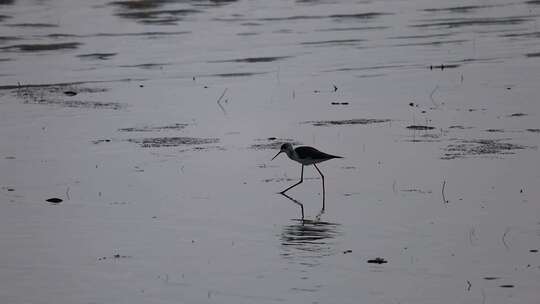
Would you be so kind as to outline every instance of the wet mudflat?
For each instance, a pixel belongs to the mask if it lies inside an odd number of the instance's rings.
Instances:
[[[536,1],[311,1],[11,1],[0,2],[0,303],[537,303],[540,283],[540,174],[539,31],[540,2]],[[326,183],[326,209],[322,210],[321,178],[313,167],[305,167],[303,183],[282,196],[275,194],[300,180],[300,165],[282,156],[270,162],[283,142],[313,146],[325,152],[345,157],[320,164]],[[302,203],[306,220],[300,221]]]

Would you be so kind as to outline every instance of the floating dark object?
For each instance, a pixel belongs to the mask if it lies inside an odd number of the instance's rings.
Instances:
[[[510,117],[518,117],[527,116],[527,114],[523,113],[514,113],[507,116]]]
[[[68,96],[73,96],[77,95],[77,92],[73,91],[65,91],[64,94]]]
[[[415,106],[414,102],[410,102],[409,105],[409,106],[414,107]]]
[[[335,85],[333,85],[333,90],[335,93],[338,89],[339,88]]]
[[[51,203],[56,204],[60,203],[64,200],[57,198],[49,198],[51,199],[47,199],[46,201]]]
[[[372,259],[367,261],[367,263],[380,264],[388,263],[387,262],[384,258],[378,257],[374,259]]]
[[[350,103],[348,102],[342,102],[339,104],[343,105],[347,105]]]
[[[536,249],[532,249],[528,251],[532,253],[536,253],[539,251]]]
[[[350,250],[347,250],[343,251],[343,254],[352,253],[352,250],[348,249]]]
[[[510,284],[506,284],[504,285],[500,285],[501,288],[514,288],[514,285]]]
[[[345,125],[354,125],[359,124],[364,125],[378,123],[383,123],[392,121],[389,119],[365,119],[361,118],[363,119],[357,119],[339,120],[317,121],[306,121],[301,123],[304,124],[311,124],[315,126],[324,126]]]
[[[411,125],[406,127],[408,128],[406,129],[419,130],[431,130],[435,129],[435,127],[422,125]]]
[[[278,138],[274,137],[269,137],[268,140],[275,140]]]
[[[497,280],[500,278],[498,277],[484,277],[484,280]]]

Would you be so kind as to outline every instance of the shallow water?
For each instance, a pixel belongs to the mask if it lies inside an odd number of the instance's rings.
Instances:
[[[540,6],[538,1],[305,1],[60,1],[17,0],[0,2],[0,289],[0,303],[359,303],[537,303],[540,278],[539,131],[539,32]],[[326,183],[326,210],[322,210],[321,181],[314,167],[305,167],[304,182],[283,196],[276,194],[298,180],[301,168],[283,155],[270,162],[282,142],[315,146],[323,151],[346,157],[320,164]],[[306,221],[302,223],[299,203],[303,204]],[[62,198],[56,205],[45,201],[51,198]],[[388,261],[382,264],[367,263],[378,258]]]

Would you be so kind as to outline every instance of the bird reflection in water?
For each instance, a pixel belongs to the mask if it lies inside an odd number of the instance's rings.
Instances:
[[[320,220],[324,212],[324,208],[318,213],[314,220],[305,220],[303,214],[303,206],[301,202],[284,194],[282,194],[292,202],[300,206],[302,213],[302,218],[297,220],[292,224],[284,226],[280,235],[281,244],[283,249],[281,255],[282,257],[296,260],[300,259],[302,264],[308,266],[315,266],[319,264],[319,259],[326,256],[331,256],[337,252],[335,244],[335,237],[340,235],[339,224]]]

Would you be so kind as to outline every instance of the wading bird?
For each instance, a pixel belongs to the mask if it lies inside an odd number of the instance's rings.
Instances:
[[[337,158],[342,158],[341,156],[337,156],[328,154],[320,151],[312,147],[306,146],[302,146],[295,148],[289,143],[284,143],[281,147],[279,152],[271,159],[273,160],[280,154],[284,152],[292,160],[296,161],[302,165],[301,170],[301,177],[300,181],[293,185],[280,192],[283,196],[289,190],[303,182],[303,176],[304,166],[313,165],[321,176],[322,180],[323,196],[323,205],[322,209],[325,210],[325,189],[324,176],[316,165],[318,163],[332,159]]]

